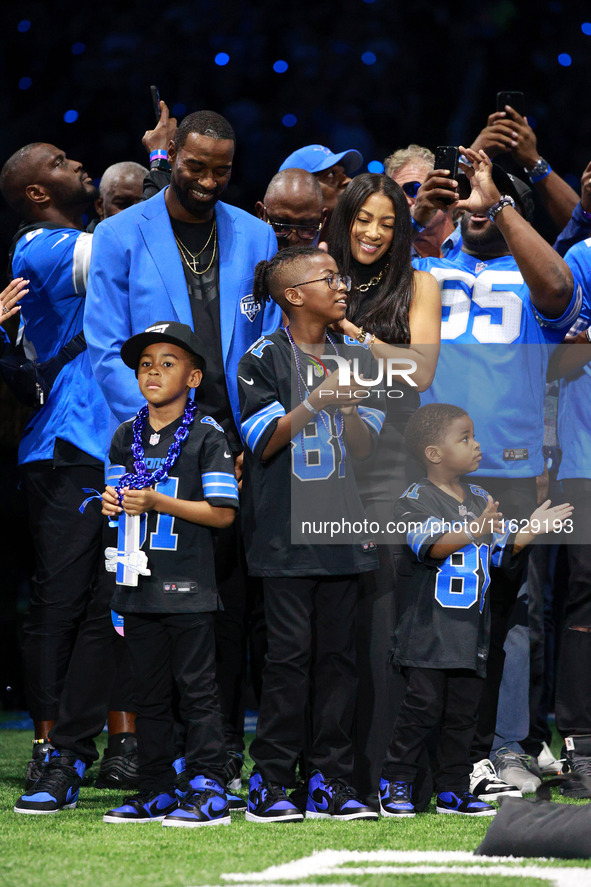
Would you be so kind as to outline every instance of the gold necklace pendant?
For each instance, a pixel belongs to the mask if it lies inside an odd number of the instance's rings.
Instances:
[[[385,273],[389,267],[389,263],[375,276],[370,279],[368,283],[363,284],[359,284],[356,288],[358,292],[365,293],[373,286],[380,282]]]
[[[196,254],[192,253],[174,232],[173,233],[182,259],[193,274],[197,276],[201,276],[208,272],[211,268],[215,259],[217,251],[217,229],[215,217],[210,234],[206,243],[202,249]],[[211,240],[214,236],[213,250],[211,259],[207,267],[202,270],[198,270],[199,266],[199,257],[205,251]]]

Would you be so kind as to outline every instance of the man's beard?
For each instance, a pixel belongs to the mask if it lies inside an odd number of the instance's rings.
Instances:
[[[178,201],[183,208],[197,219],[205,219],[209,217],[218,200],[219,194],[213,195],[210,200],[205,201],[201,201],[191,198],[188,189],[184,191],[172,177],[171,182],[171,187]]]

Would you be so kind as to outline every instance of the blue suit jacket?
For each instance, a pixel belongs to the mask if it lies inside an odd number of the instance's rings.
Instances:
[[[184,273],[165,203],[165,190],[147,201],[136,205],[100,223],[94,232],[84,320],[84,329],[94,373],[118,424],[134,415],[142,404],[135,375],[121,360],[120,349],[123,341],[158,321],[173,320],[194,326]],[[228,392],[236,426],[241,427],[237,387],[237,369],[240,358],[260,336],[275,331],[281,324],[281,311],[273,301],[264,306],[255,305],[251,293],[256,262],[272,257],[277,250],[276,237],[271,227],[238,208],[218,202],[215,208],[218,235],[221,345]]]

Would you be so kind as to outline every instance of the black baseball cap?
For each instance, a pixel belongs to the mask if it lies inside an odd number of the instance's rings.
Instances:
[[[532,191],[527,184],[517,177],[507,172],[498,165],[492,164],[492,177],[495,184],[502,195],[506,194],[512,197],[520,206],[523,214],[527,221],[531,222],[533,218],[535,208]]]
[[[202,354],[200,341],[198,337],[188,325],[177,322],[167,321],[158,321],[151,325],[143,332],[130,337],[121,347],[121,357],[125,364],[137,373],[139,361],[142,353],[148,345],[158,342],[169,342],[178,346],[198,358],[201,370],[205,372],[205,359]]]

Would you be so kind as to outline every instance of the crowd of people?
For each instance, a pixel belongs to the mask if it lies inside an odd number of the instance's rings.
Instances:
[[[35,739],[16,813],[51,814],[75,806],[87,770],[99,757],[94,740],[107,723],[110,734],[95,785],[135,791],[102,818],[112,824],[157,820],[176,828],[228,824],[233,810],[256,823],[413,816],[427,808],[435,792],[437,813],[490,817],[499,799],[535,791],[545,772],[570,774],[560,789],[566,797],[591,797],[579,776],[591,776],[591,700],[584,676],[591,673],[591,585],[586,527],[591,469],[591,423],[586,403],[591,361],[591,164],[583,171],[581,197],[542,158],[528,120],[511,107],[493,113],[454,169],[436,168],[432,151],[414,143],[386,157],[384,174],[361,172],[361,153],[307,144],[284,160],[252,213],[221,202],[231,175],[236,139],[230,122],[213,111],[192,112],[178,124],[162,102],[160,121],[143,139],[150,167],[123,161],[105,170],[98,191],[80,163],[47,142],[29,143],[7,159],[0,173],[0,191],[20,221],[10,252],[11,281],[1,295],[3,350],[37,362],[39,399],[20,442],[19,461],[36,559],[22,653]],[[242,795],[246,672],[260,708],[246,800]],[[560,548],[569,574],[556,625],[539,614],[550,611]],[[535,202],[544,204],[557,232],[553,247],[535,230]],[[553,710],[564,745],[559,761],[552,755],[548,713]],[[524,170],[516,177],[494,161],[505,154]]]

